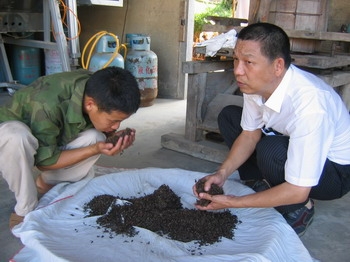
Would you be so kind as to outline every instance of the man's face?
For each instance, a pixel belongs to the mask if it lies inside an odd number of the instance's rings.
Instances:
[[[260,50],[260,43],[255,41],[245,40],[238,40],[235,47],[233,59],[234,59],[234,74],[241,92],[248,94],[257,94],[262,96],[267,99],[277,87],[279,79],[276,74],[276,65],[275,61],[271,62],[268,58],[263,55]]]
[[[119,111],[112,111],[111,113],[107,113],[103,111],[99,110],[93,99],[89,98],[85,98],[84,105],[84,111],[89,117],[94,127],[98,130],[107,133],[112,132],[116,130],[120,127],[121,122],[129,117],[130,117],[131,114],[127,114],[123,112]]]

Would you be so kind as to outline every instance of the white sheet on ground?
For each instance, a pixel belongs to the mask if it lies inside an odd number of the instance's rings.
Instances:
[[[193,204],[196,200],[192,192],[193,183],[206,174],[179,169],[147,168],[120,172],[97,177],[91,180],[84,180],[73,184],[63,183],[56,186],[42,198],[37,209],[26,216],[23,223],[14,228],[13,233],[20,238],[25,247],[12,260],[17,262],[26,261],[124,261],[214,261],[312,261],[311,256],[299,238],[278,212],[271,208],[267,209],[250,208],[234,209],[230,210],[241,222],[234,231],[234,239],[228,239],[224,238],[219,242],[206,246],[199,246],[195,241],[187,243],[171,240],[160,236],[148,230],[139,228],[139,233],[133,237],[105,233],[103,228],[99,228],[96,222],[97,217],[85,217],[83,206],[95,196],[103,194],[110,194],[124,198],[137,197],[153,193],[159,186],[166,184],[180,197],[184,208],[193,208]],[[251,189],[230,178],[223,187],[226,194],[242,195],[252,193]]]

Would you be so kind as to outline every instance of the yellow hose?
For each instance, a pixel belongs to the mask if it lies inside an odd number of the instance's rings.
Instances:
[[[84,69],[88,69],[91,59],[93,52],[94,51],[97,44],[100,39],[101,38],[106,35],[112,36],[116,41],[116,47],[111,57],[105,64],[102,68],[105,68],[109,66],[119,53],[120,48],[124,48],[124,59],[125,59],[127,51],[127,49],[125,45],[124,44],[120,45],[118,37],[112,33],[105,31],[100,31],[91,37],[86,44],[83,49],[81,62]],[[90,49],[87,57],[87,61],[84,60],[87,49],[92,42],[92,45]]]

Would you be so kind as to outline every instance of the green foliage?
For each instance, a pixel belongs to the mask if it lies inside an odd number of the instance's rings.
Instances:
[[[209,7],[202,13],[195,14],[194,19],[194,35],[198,37],[202,30],[203,25],[207,23],[206,17],[211,16],[228,17],[232,17],[232,0],[222,0],[221,2],[214,7]]]

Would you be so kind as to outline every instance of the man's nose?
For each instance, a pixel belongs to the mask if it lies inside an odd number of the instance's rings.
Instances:
[[[116,130],[120,127],[120,123],[115,123],[114,126],[113,124],[111,128],[115,130]]]
[[[234,75],[243,75],[244,73],[243,67],[241,63],[239,62],[235,62],[234,65],[233,71]]]

